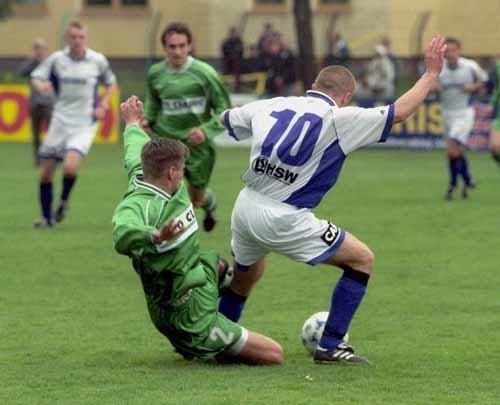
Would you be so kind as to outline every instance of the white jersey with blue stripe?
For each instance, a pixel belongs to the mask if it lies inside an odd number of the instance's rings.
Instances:
[[[460,57],[457,62],[457,67],[451,68],[446,60],[444,66],[439,76],[439,80],[441,87],[441,104],[443,110],[462,110],[470,108],[472,100],[472,93],[464,91],[464,87],[475,82],[480,81],[484,82],[488,80],[488,74],[475,61],[466,58]]]
[[[241,179],[249,187],[272,199],[301,208],[312,208],[318,205],[323,197],[336,183],[346,156],[355,150],[372,143],[385,141],[392,127],[394,104],[373,108],[347,107],[338,108],[332,99],[322,92],[310,90],[302,97],[282,97],[257,101],[227,111],[224,116],[224,121],[230,135],[237,140],[251,138],[250,166]]]
[[[67,125],[80,126],[90,125],[94,122],[93,113],[98,101],[97,89],[99,84],[111,85],[115,83],[115,77],[105,56],[90,49],[86,49],[84,58],[74,60],[69,53],[69,49],[64,49],[53,53],[31,73],[31,77],[52,82],[57,97],[52,117]]]

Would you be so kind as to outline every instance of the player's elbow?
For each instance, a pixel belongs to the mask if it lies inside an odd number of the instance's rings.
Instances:
[[[403,105],[402,105],[395,103],[394,107],[393,124],[399,123],[404,121],[411,115],[413,111],[411,109],[407,108]]]

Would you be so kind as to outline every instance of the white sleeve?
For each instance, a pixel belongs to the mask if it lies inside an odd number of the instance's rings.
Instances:
[[[394,112],[394,104],[384,106],[371,108],[351,107],[346,107],[336,110],[334,114],[334,124],[342,151],[347,155],[355,150],[367,145],[377,142],[385,142],[390,133],[392,127]]]
[[[110,85],[114,84],[116,80],[115,76],[111,69],[108,61],[106,57],[105,56],[101,54],[101,58],[99,60],[99,73],[100,71],[99,81],[104,84],[109,86]]]
[[[31,78],[34,79],[49,80],[52,72],[52,67],[57,54],[53,53],[40,64],[38,65],[36,69],[33,70],[31,74]]]
[[[484,82],[488,81],[488,73],[482,69],[478,63],[472,60],[470,62],[470,66],[472,69],[475,80],[475,81],[479,81]]]
[[[252,119],[256,112],[260,110],[265,102],[264,99],[260,101],[256,101],[228,110],[224,114],[224,124],[228,131],[229,135],[238,141],[252,137]]]

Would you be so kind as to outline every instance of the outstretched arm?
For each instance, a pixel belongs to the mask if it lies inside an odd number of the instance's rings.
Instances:
[[[413,87],[396,100],[394,104],[394,110],[393,123],[401,122],[407,119],[418,107],[425,99],[430,91],[434,89],[436,85],[437,79],[442,69],[444,61],[444,55],[446,48],[445,38],[439,35],[433,37],[427,47],[425,54],[425,62],[426,70],[419,80],[415,83]]]
[[[141,129],[140,124],[141,118],[143,114],[143,105],[137,96],[133,95],[120,105],[121,115],[126,127],[123,136],[125,155],[125,166],[129,179],[142,171],[141,164],[141,154],[142,148],[150,139],[146,133]]]

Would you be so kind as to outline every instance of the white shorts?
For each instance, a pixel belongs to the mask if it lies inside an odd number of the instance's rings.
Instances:
[[[328,221],[317,218],[309,209],[299,208],[273,200],[249,188],[245,187],[240,193],[236,201],[231,220],[232,239],[231,246],[235,260],[240,267],[250,266],[271,251],[281,254],[297,261],[315,265],[322,262],[335,253],[342,243],[345,237],[345,232]]]
[[[97,122],[86,126],[69,126],[53,118],[50,123],[48,130],[47,136],[39,149],[38,154],[40,158],[63,160],[67,151],[75,151],[79,153],[83,156],[87,154],[92,144],[97,128]]]
[[[474,111],[471,107],[467,109],[455,111],[443,110],[442,114],[444,126],[444,132],[446,137],[457,141],[464,145],[467,145],[467,139],[474,125]]]

